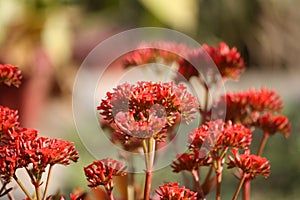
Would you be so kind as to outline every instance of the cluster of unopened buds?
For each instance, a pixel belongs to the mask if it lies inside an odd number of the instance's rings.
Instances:
[[[243,92],[229,92],[217,99],[213,99],[209,102],[210,91],[217,83],[219,75],[224,82],[230,79],[237,80],[245,69],[245,63],[236,48],[230,48],[223,42],[218,46],[203,45],[202,48],[189,48],[183,44],[178,44],[171,42],[158,42],[149,44],[145,43],[140,46],[136,50],[125,55],[123,64],[125,69],[151,63],[162,63],[175,67],[178,73],[171,82],[162,82],[140,81],[135,84],[123,83],[107,93],[97,109],[102,118],[100,122],[109,127],[112,142],[129,152],[139,153],[144,156],[145,164],[145,180],[144,189],[137,188],[133,182],[134,173],[127,170],[123,162],[110,158],[104,158],[94,162],[84,168],[89,188],[104,188],[106,193],[104,199],[116,199],[113,191],[115,178],[121,177],[126,179],[128,191],[122,196],[117,198],[132,200],[138,199],[187,200],[206,199],[207,195],[215,189],[216,199],[221,199],[222,176],[225,168],[236,169],[233,174],[240,180],[236,190],[232,192],[233,199],[237,199],[242,187],[244,191],[243,199],[250,199],[250,186],[251,180],[260,175],[266,178],[270,175],[270,165],[268,160],[262,156],[268,138],[278,132],[288,137],[291,131],[291,126],[287,118],[279,113],[284,106],[279,94],[263,87],[259,90],[253,89]],[[25,193],[27,199],[37,200],[51,199],[51,195],[47,196],[47,191],[52,167],[57,164],[69,165],[71,161],[76,162],[78,158],[78,153],[71,142],[55,139],[39,137],[36,130],[27,129],[20,126],[17,111],[1,106],[0,111],[0,168],[2,184],[0,196],[11,196],[12,189],[6,186],[14,179]],[[191,174],[193,187],[181,186],[176,182],[162,184],[155,191],[152,187],[152,175],[156,152],[158,146],[172,140],[176,134],[182,134],[176,128],[181,122],[188,124],[197,118],[197,112],[201,121],[197,128],[187,133],[186,143],[187,151],[178,153],[171,165],[174,173],[180,173],[185,171]],[[0,65],[0,81],[7,85],[19,86],[21,79],[20,72],[12,65]],[[195,78],[203,88],[204,102],[199,102],[197,97],[190,93],[184,82],[180,83],[182,76],[187,82]],[[20,168],[25,169],[28,174],[35,189],[35,194],[30,194],[18,179],[16,171]],[[255,128],[263,131],[262,140],[257,151],[250,149]],[[43,192],[41,177],[48,169],[48,174]],[[84,195],[70,194],[71,199],[89,199]],[[200,168],[207,168],[207,173],[205,177],[200,176]],[[216,68],[211,67],[208,63],[214,63]],[[186,177],[186,172],[181,174]]]

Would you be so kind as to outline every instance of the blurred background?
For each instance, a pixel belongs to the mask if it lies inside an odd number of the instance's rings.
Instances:
[[[102,41],[113,35],[126,30],[139,27],[164,27],[179,31],[186,34],[196,40],[201,44],[216,45],[221,41],[225,41],[230,46],[236,46],[244,58],[248,69],[241,77],[239,82],[229,82],[226,86],[227,90],[241,90],[253,87],[259,88],[263,85],[276,90],[282,95],[285,103],[284,113],[289,117],[292,123],[292,135],[286,140],[280,135],[275,135],[267,145],[265,156],[270,159],[272,172],[270,177],[267,181],[262,179],[255,180],[253,184],[253,199],[299,199],[300,173],[300,163],[298,159],[300,152],[300,139],[297,135],[300,130],[300,115],[298,111],[300,95],[299,85],[300,81],[300,0],[243,0],[237,1],[231,0],[98,0],[0,0],[0,63],[8,63],[19,66],[23,70],[24,80],[20,89],[10,88],[0,85],[0,104],[19,110],[22,126],[38,129],[41,135],[66,139],[75,142],[81,157],[79,163],[74,164],[67,168],[57,167],[51,186],[53,192],[60,191],[66,194],[77,188],[87,189],[82,168],[93,160],[81,143],[77,135],[72,116],[72,88],[76,73],[84,59],[93,48]],[[228,175],[224,179],[228,181],[223,191],[226,200],[232,196],[236,182]],[[154,177],[161,177],[156,184],[175,180],[169,180],[164,171],[158,171]]]

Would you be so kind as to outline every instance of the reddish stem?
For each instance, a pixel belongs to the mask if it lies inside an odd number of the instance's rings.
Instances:
[[[144,200],[148,200],[150,199],[150,195],[152,180],[152,171],[146,171],[146,175],[145,186],[144,196]]]
[[[250,200],[251,183],[251,180],[249,179],[245,179],[243,191],[243,200]]]
[[[200,198],[204,200],[205,198],[202,187],[201,186],[199,180],[199,175],[197,170],[192,170],[192,173],[194,180],[196,190],[198,193],[200,197]]]

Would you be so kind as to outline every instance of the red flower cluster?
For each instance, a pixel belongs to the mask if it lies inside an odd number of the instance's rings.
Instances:
[[[186,46],[182,44],[179,44],[171,42],[159,41],[161,42],[149,43],[144,43],[139,46],[138,49],[131,52],[125,57],[124,62],[123,62],[125,67],[132,66],[142,65],[144,64],[160,62],[171,63],[175,61],[179,58],[178,54],[182,54],[187,51],[186,50]]]
[[[78,152],[75,148],[72,142],[62,140],[58,139],[53,139],[42,137],[37,137],[35,141],[30,141],[30,140],[26,142],[28,146],[25,152],[26,159],[30,160],[30,164],[33,166],[31,170],[33,174],[39,174],[43,173],[48,165],[52,166],[56,164],[69,165],[70,161],[77,162],[78,158]]]
[[[261,174],[263,176],[266,178],[269,176],[270,172],[270,166],[269,161],[265,158],[256,155],[248,154],[251,152],[247,149],[244,154],[239,154],[238,150],[236,149],[232,149],[231,152],[232,152],[234,157],[230,156],[231,155],[228,156],[229,160],[228,164],[228,168],[232,168],[236,167],[242,170],[243,174],[247,177],[245,178],[250,178],[252,179]]]
[[[226,119],[234,122],[235,123],[241,123],[247,126],[254,125],[262,113],[269,111],[272,112],[280,111],[283,107],[283,103],[279,95],[273,90],[268,90],[263,86],[261,90],[250,89],[249,91],[233,93],[229,92],[224,96],[222,96],[220,101],[219,101],[217,106],[223,107],[226,106]]]
[[[231,50],[226,43],[222,42],[218,46],[214,47],[210,46],[208,46],[205,44],[201,47],[207,52],[214,62],[218,68],[220,72],[222,77],[225,79],[231,78],[232,79],[239,79],[240,74],[245,70],[245,65],[243,60],[238,51],[237,53],[237,48],[235,47],[234,46]]]
[[[247,149],[250,145],[252,140],[252,136],[251,131],[243,126],[244,125],[232,124],[230,120],[226,123],[220,120],[208,122],[197,129],[190,132],[188,141],[190,149],[199,149],[203,147],[209,148],[211,150],[217,151],[226,147],[234,147],[242,149]]]
[[[195,97],[188,93],[186,87],[182,85],[175,86],[173,82],[162,83],[142,82],[138,82],[137,85],[123,84],[114,89],[113,93],[108,92],[106,99],[102,101],[98,109],[103,117],[113,128],[122,132],[125,136],[142,138],[154,136],[157,139],[161,138],[161,134],[165,132],[168,127],[172,126],[175,122],[181,116],[184,121],[189,122],[193,119],[193,115],[197,110],[199,105],[197,102]]]
[[[277,115],[273,116],[269,113],[267,113],[259,118],[257,126],[261,128],[263,131],[265,133],[269,135],[273,135],[277,132],[283,133],[282,134],[286,137],[288,137],[290,135],[291,131],[291,125],[289,122],[287,117],[281,115]]]
[[[243,60],[235,47],[231,49],[226,44],[222,42],[218,47],[207,46],[205,43],[202,48],[196,49],[190,49],[187,54],[187,59],[182,58],[178,60],[179,67],[178,72],[182,75],[188,80],[194,76],[199,76],[199,72],[194,66],[193,64],[199,65],[200,68],[206,71],[202,73],[207,73],[209,67],[208,65],[209,61],[207,61],[207,57],[206,52],[210,56],[216,65],[221,75],[224,80],[229,79],[238,79],[240,75],[245,69],[245,65]]]
[[[68,165],[72,161],[76,162],[78,158],[78,153],[75,149],[73,143],[57,139],[53,139],[38,137],[37,131],[32,129],[23,128],[19,126],[18,117],[18,112],[10,109],[6,107],[0,106],[0,155],[0,171],[2,180],[6,183],[9,182],[14,175],[17,169],[25,167],[32,173],[33,177],[36,177],[45,171],[45,168],[49,165],[59,164]]]
[[[210,165],[211,161],[210,162],[211,158],[208,156],[210,155],[206,155],[206,151],[199,150],[195,150],[191,153],[184,153],[177,156],[177,160],[172,163],[171,167],[173,168],[173,172],[180,173],[178,172],[186,170],[191,172],[195,170],[197,170],[202,166],[206,166]]]
[[[105,186],[106,189],[110,191],[113,189],[113,182],[112,178],[116,176],[123,176],[127,174],[124,172],[125,168],[123,163],[119,161],[112,159],[103,159],[98,161],[97,161],[85,167],[84,168],[85,175],[89,183],[88,187],[96,187],[101,185]]]
[[[19,87],[20,86],[22,77],[21,72],[22,71],[18,70],[18,67],[10,65],[11,64],[7,64],[1,65],[0,63],[0,83],[2,82],[7,85],[9,86],[14,85],[15,87]]]
[[[160,190],[156,190],[156,192],[159,196],[160,200],[197,200],[197,193],[190,190],[184,187],[182,187],[180,188],[178,183],[176,182],[174,183],[170,183],[159,186]]]

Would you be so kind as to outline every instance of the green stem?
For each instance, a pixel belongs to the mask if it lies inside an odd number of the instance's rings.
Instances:
[[[156,142],[154,138],[152,136],[151,138],[145,139],[143,141],[143,147],[145,156],[146,172],[145,182],[144,191],[144,200],[148,200],[150,199],[150,195],[152,180],[152,170],[154,161],[155,149]]]
[[[246,176],[244,175],[243,175],[240,181],[236,191],[232,199],[232,200],[236,200],[243,185],[245,180],[246,180]]]
[[[21,189],[27,197],[28,198],[30,199],[28,200],[33,200],[31,196],[24,186],[17,177],[15,174],[13,177],[14,179],[17,183]]]
[[[54,165],[50,165],[49,170],[47,176],[47,177],[44,193],[42,199],[43,200],[45,200],[47,196],[48,195],[46,195],[48,190],[50,179],[51,174],[53,166]]]

